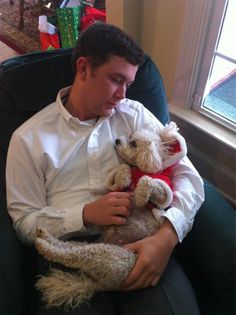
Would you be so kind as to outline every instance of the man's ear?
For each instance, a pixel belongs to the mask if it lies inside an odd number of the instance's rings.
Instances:
[[[151,173],[155,173],[161,171],[162,171],[162,160],[158,152],[156,152],[156,147],[152,142],[147,148],[138,154],[137,159],[137,167],[141,170],[145,172]]]
[[[76,61],[77,73],[80,76],[81,80],[85,80],[87,76],[88,72],[89,64],[87,58],[83,57],[81,57]]]

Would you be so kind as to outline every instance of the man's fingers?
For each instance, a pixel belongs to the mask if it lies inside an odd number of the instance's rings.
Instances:
[[[132,279],[132,283],[130,280],[130,284],[128,281],[128,284],[124,286],[122,286],[122,290],[125,291],[130,291],[146,287],[149,285],[147,284],[146,283],[146,278],[147,276],[144,271],[138,278],[136,278]]]
[[[125,285],[125,282],[121,289],[123,291],[128,291],[135,290],[148,287],[157,285],[160,279],[160,275],[155,275],[152,273],[148,275],[146,272],[143,272],[140,277],[129,284]]]
[[[112,222],[110,224],[118,225],[122,225],[126,224],[126,218],[125,218],[121,216],[113,216],[112,218]]]
[[[153,278],[151,282],[151,286],[155,286],[159,283],[160,279],[160,275],[159,274],[157,275]]]
[[[125,289],[133,286],[137,280],[141,278],[144,272],[143,268],[140,268],[140,265],[138,260],[134,268],[130,273],[128,277],[123,283],[122,286],[122,290],[123,288]]]
[[[112,212],[113,212],[114,215],[123,216],[128,216],[130,213],[129,209],[126,207],[121,206],[119,207],[114,207]]]
[[[118,198],[117,200],[117,198],[113,200],[113,202],[114,206],[118,207],[122,206],[125,207],[130,208],[131,204],[130,200],[127,198],[120,198],[120,199]]]
[[[118,199],[128,198],[129,199],[131,198],[131,194],[128,192],[111,192],[113,193],[109,193],[111,194]]]

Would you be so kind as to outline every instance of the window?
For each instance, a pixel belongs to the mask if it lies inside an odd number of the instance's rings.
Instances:
[[[236,124],[236,48],[234,38],[234,33],[236,29],[236,4],[235,0],[229,0],[226,4],[221,24],[219,28],[219,32],[212,58],[212,62],[209,69],[209,73],[205,87],[201,94],[195,94],[193,102],[196,110],[203,114],[208,116],[222,124],[232,129]]]
[[[235,97],[236,90],[235,86],[236,82],[236,66],[235,62],[236,56],[235,34],[236,24],[236,0],[199,0],[197,1],[188,1],[187,4],[184,25],[184,29],[175,81],[171,102],[176,105],[188,109],[192,109],[214,120],[232,130],[236,130],[236,95]],[[224,97],[218,96],[224,92]]]

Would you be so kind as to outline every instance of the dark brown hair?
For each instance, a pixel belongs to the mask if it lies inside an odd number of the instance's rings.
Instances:
[[[140,65],[143,60],[143,52],[141,48],[135,43],[133,39],[122,30],[115,26],[110,24],[97,22],[93,24],[80,33],[76,47],[74,49],[72,56],[72,65],[75,72],[76,70],[76,62],[79,57],[87,57],[90,61],[92,67],[95,68],[103,64],[108,61],[109,57],[113,56],[117,56],[122,57],[131,64],[136,65]]]

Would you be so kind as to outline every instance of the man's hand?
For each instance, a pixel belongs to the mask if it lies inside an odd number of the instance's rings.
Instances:
[[[127,278],[122,285],[121,290],[128,291],[147,287],[154,286],[159,282],[160,278],[164,271],[167,265],[172,252],[174,248],[178,242],[178,238],[176,233],[173,227],[170,222],[166,220],[161,227],[159,231],[155,234],[142,240],[136,242],[131,244],[125,245],[125,249],[132,250],[137,253],[138,257],[135,266]]]
[[[126,223],[126,216],[130,214],[131,198],[130,193],[124,192],[110,192],[99,199],[91,203],[84,206],[83,213],[83,219],[84,225],[90,224],[101,225],[109,225],[113,224],[118,225],[122,225]]]

